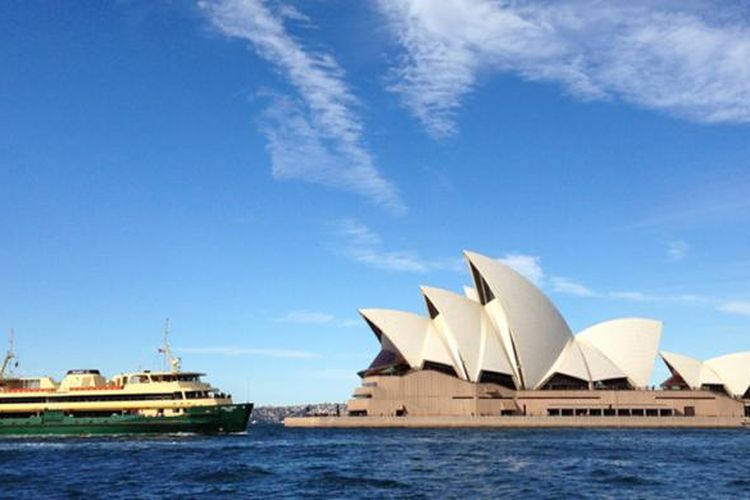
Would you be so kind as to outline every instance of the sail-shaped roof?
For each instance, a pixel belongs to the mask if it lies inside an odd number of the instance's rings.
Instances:
[[[550,369],[545,377],[545,381],[557,373],[578,379],[587,382],[591,382],[591,377],[585,360],[578,343],[572,336],[568,343],[554,365]]]
[[[442,289],[430,287],[422,287],[421,289],[433,316],[433,322],[435,326],[450,342],[458,347],[458,355],[461,365],[465,370],[468,380],[478,381],[482,370],[488,370],[513,375],[513,370],[507,355],[501,345],[499,335],[487,317],[481,304],[464,296]]]
[[[699,389],[702,385],[702,374],[704,366],[703,362],[688,356],[670,352],[662,351],[661,355],[667,365],[678,374],[689,388],[694,389]]]
[[[579,333],[576,337],[590,343],[624,372],[634,387],[644,387],[649,384],[657,355],[662,328],[662,323],[655,320],[643,318],[621,318],[597,324],[590,327]]]
[[[580,349],[585,360],[593,383],[618,379],[627,378],[627,375],[612,361],[607,357],[592,344],[584,339],[576,337],[576,343]]]
[[[363,309],[359,312],[370,324],[376,327],[376,335],[385,335],[392,344],[409,364],[412,368],[418,368],[422,366],[425,359],[425,355],[429,355],[429,360],[453,366],[452,360],[442,344],[440,343],[439,336],[429,318],[408,312],[385,309]]]
[[[718,375],[727,391],[731,394],[737,397],[741,397],[746,393],[750,387],[750,351],[746,351],[725,355],[707,360],[705,364],[713,370]]]
[[[474,290],[465,286],[463,295],[433,287],[421,287],[430,314],[426,316],[400,311],[381,309],[365,309],[360,312],[378,336],[386,351],[397,352],[402,363],[415,368],[427,367],[442,370],[450,366],[458,377],[473,382],[481,381],[484,373],[509,375],[518,389],[538,389],[548,382],[556,373],[593,383],[626,378],[633,387],[644,387],[649,384],[662,331],[662,322],[644,318],[621,318],[594,325],[573,336],[562,315],[538,287],[505,264],[474,252],[464,252],[475,286]],[[732,394],[738,396],[747,392],[750,381],[750,353],[737,353],[702,362],[682,355],[664,352],[662,356],[672,370],[678,373],[692,389],[708,385],[722,385]]]
[[[573,335],[561,314],[546,296],[534,285],[519,273],[501,262],[476,253],[466,251],[465,255],[470,267],[482,303],[487,304],[496,300],[502,307],[513,344],[515,358],[523,386],[528,389],[537,388],[544,380],[549,370],[555,363]]]

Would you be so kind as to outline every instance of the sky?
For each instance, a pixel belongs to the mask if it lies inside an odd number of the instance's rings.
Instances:
[[[750,348],[750,10],[744,2],[648,1],[340,0],[225,0],[179,1],[124,0],[103,2],[6,1],[0,9],[0,328],[14,331],[19,374],[60,376],[70,368],[97,367],[107,374],[162,366],[157,350],[168,317],[171,343],[187,369],[208,372],[208,380],[239,399],[265,405],[346,400],[359,382],[357,375],[379,351],[377,339],[358,316],[357,308],[382,307],[425,313],[418,286],[429,285],[459,291],[471,282],[461,252],[469,249],[506,261],[534,281],[558,306],[574,331],[615,317],[644,316],[664,321],[661,348],[704,359]],[[658,362],[653,383],[666,379],[666,369]]]

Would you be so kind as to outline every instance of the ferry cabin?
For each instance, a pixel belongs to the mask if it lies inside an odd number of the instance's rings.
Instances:
[[[182,415],[186,408],[198,406],[216,406],[232,404],[231,396],[220,392],[201,380],[202,373],[192,372],[154,372],[146,371],[119,374],[108,381],[96,370],[70,370],[58,385],[51,377],[7,378],[0,380],[0,418],[16,418],[35,415],[47,411],[63,411],[68,414],[85,416],[121,414],[135,414],[159,416]]]

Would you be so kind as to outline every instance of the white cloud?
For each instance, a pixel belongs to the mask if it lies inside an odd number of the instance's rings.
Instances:
[[[684,241],[672,241],[667,244],[667,259],[671,261],[677,261],[682,260],[686,256],[690,249],[690,245]]]
[[[596,0],[562,0],[550,2],[479,0],[379,0],[378,4],[405,53],[394,73],[391,89],[401,94],[405,105],[435,137],[455,133],[455,115],[465,96],[474,89],[479,71],[492,70],[514,74],[526,80],[558,83],[569,93],[583,100],[617,99],[705,123],[750,123],[750,25],[746,11],[734,14],[726,3],[658,1],[604,2]]]
[[[337,225],[339,232],[351,246],[360,247],[372,247],[380,245],[382,241],[379,235],[363,224],[353,219],[345,219],[336,224]]]
[[[646,293],[638,291],[615,291],[607,294],[608,298],[637,302],[665,303],[669,303],[689,305],[709,305],[716,304],[719,300],[702,295],[683,293],[685,294],[660,294]]]
[[[276,319],[277,322],[284,323],[289,323],[307,325],[342,327],[351,327],[361,325],[360,321],[353,319],[344,319],[338,318],[332,314],[317,311],[298,310],[291,311]]]
[[[545,274],[541,266],[539,257],[535,256],[520,254],[508,254],[505,256],[496,260],[509,266],[527,278],[535,284],[541,286],[545,276]]]
[[[509,266],[524,276],[537,286],[543,288],[548,288],[553,292],[580,297],[595,297],[599,295],[598,293],[584,285],[568,278],[560,276],[548,276],[541,265],[541,258],[537,256],[516,253],[512,253],[497,259],[497,260]]]
[[[393,271],[416,273],[425,273],[438,270],[460,271],[465,268],[463,262],[460,258],[427,259],[420,256],[417,252],[401,250],[396,251],[383,249],[382,240],[379,235],[363,224],[355,220],[349,219],[336,223],[337,234],[345,241],[339,246],[349,258],[375,268]]]
[[[363,145],[363,124],[356,111],[358,103],[344,78],[344,72],[331,53],[309,51],[287,32],[283,23],[284,19],[306,20],[296,9],[282,9],[275,15],[262,0],[204,0],[199,3],[213,25],[225,36],[248,41],[259,55],[277,67],[299,94],[299,101],[277,96],[267,113],[264,131],[268,139],[274,174],[277,178],[302,180],[343,189],[366,196],[372,201],[397,213],[403,212],[406,208],[392,184],[382,177],[371,154]]]
[[[555,276],[550,279],[552,286],[552,290],[556,292],[581,297],[594,297],[598,295],[597,293],[584,285],[563,277]]]
[[[232,357],[237,356],[248,356],[246,355],[276,358],[302,359],[319,358],[319,354],[304,351],[268,348],[250,348],[226,346],[210,346],[206,347],[197,347],[175,348],[175,352],[182,353],[228,356]]]
[[[548,276],[542,267],[540,257],[531,255],[513,253],[497,259],[499,261],[509,266],[527,278],[538,287],[544,288],[548,288],[553,292],[581,297],[594,297],[598,296],[597,292],[577,282],[565,277],[559,276]]]
[[[680,229],[704,226],[743,224],[750,221],[750,176],[746,169],[736,168],[713,169],[696,179],[689,185],[681,186],[665,199],[659,200],[646,217],[622,228],[624,229],[638,229],[663,226],[673,229]]]
[[[609,296],[616,299],[639,302],[655,301],[659,299],[657,297],[640,292],[634,291],[617,291],[613,292],[609,292]]]
[[[733,301],[729,301],[721,304],[716,308],[720,311],[735,314],[741,315],[750,316],[750,301],[740,301],[737,300]]]
[[[598,291],[569,278],[561,276],[548,276],[541,264],[541,257],[519,253],[510,253],[496,259],[514,269],[540,288],[556,293],[583,298],[594,298],[646,303],[664,303],[691,306],[715,307],[719,311],[743,315],[750,315],[750,301],[723,301],[714,297],[690,293],[673,294],[648,293],[634,290]],[[461,272],[465,267],[462,259],[424,259],[414,252],[394,251],[382,251],[382,240],[379,235],[363,224],[351,219],[337,222],[337,234],[345,239],[343,246],[345,254],[354,260],[373,267],[385,270],[418,273],[425,273],[436,270],[447,270]],[[326,324],[337,321],[331,314],[302,311],[296,311],[281,320],[314,324]]]

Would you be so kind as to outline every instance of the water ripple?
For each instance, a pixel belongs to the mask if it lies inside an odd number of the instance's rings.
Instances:
[[[378,498],[496,498],[500,496],[515,498],[689,498],[746,497],[750,482],[750,431],[709,430],[594,430],[406,429],[350,430],[292,429],[255,426],[245,435],[217,437],[182,435],[151,437],[113,437],[0,439],[0,497],[97,498],[236,497],[294,497],[311,496]]]

